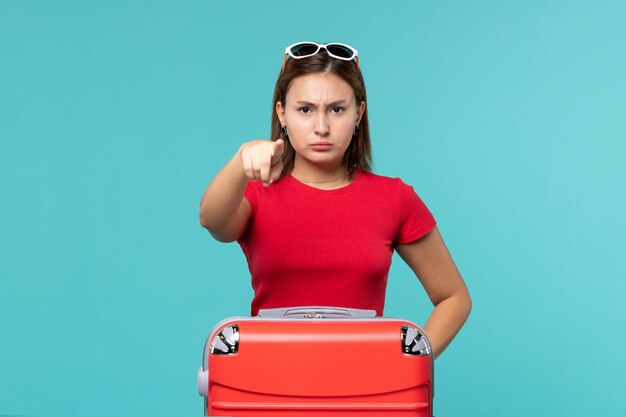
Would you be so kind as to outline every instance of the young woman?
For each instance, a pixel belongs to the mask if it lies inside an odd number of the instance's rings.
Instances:
[[[471,310],[471,301],[467,288],[448,251],[431,213],[411,186],[401,180],[372,173],[365,84],[359,68],[357,50],[345,44],[302,42],[287,47],[275,89],[272,113],[272,139],[247,141],[208,185],[201,199],[200,222],[219,242],[238,241],[248,262],[255,294],[250,313],[257,316],[258,309],[313,305],[372,309],[382,316],[388,275],[394,249],[416,274],[435,307],[423,329],[431,340],[434,358],[440,355],[464,324]]]

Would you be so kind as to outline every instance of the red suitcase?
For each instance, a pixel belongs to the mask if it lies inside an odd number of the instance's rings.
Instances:
[[[432,417],[434,363],[430,342],[422,329],[412,322],[400,319],[377,317],[375,311],[327,307],[297,307],[261,310],[258,317],[237,317],[224,320],[215,326],[209,335],[204,347],[203,362],[198,374],[198,391],[204,398],[205,416],[224,415],[240,417],[265,416],[357,416],[361,417],[396,416]]]

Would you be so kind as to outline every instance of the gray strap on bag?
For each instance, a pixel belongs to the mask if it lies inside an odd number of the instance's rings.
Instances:
[[[284,308],[260,309],[258,313],[258,317],[270,317],[301,318],[372,318],[376,317],[376,310],[371,310],[350,308],[346,308],[322,306],[306,306],[304,307],[292,307]]]

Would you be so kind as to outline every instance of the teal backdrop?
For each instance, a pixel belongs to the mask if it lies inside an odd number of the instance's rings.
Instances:
[[[285,1],[34,1],[0,0],[0,415],[59,416],[202,416],[202,401],[196,391],[196,375],[206,334],[222,318],[248,314],[252,293],[246,261],[238,245],[218,243],[198,224],[199,201],[204,188],[244,141],[269,138],[272,94],[286,45],[302,40],[345,42],[357,48],[367,88],[375,172],[411,183],[434,214],[445,241],[470,290],[474,311],[456,339],[436,362],[435,416],[624,416],[626,295],[625,146],[626,134],[626,3],[619,1],[398,1],[394,2],[334,1],[299,2]],[[411,269],[395,254],[390,272],[385,314],[424,324],[433,307]]]

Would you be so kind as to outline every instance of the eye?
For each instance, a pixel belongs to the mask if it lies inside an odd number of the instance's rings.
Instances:
[[[304,112],[306,111],[302,111],[306,109],[307,110],[311,110],[308,107],[304,106],[305,107],[301,107],[297,110],[299,111],[305,113],[303,114],[308,114],[308,111]]]
[[[345,108],[337,106],[335,106],[334,108],[333,106],[333,111],[334,109],[336,113],[339,113],[345,110]]]

